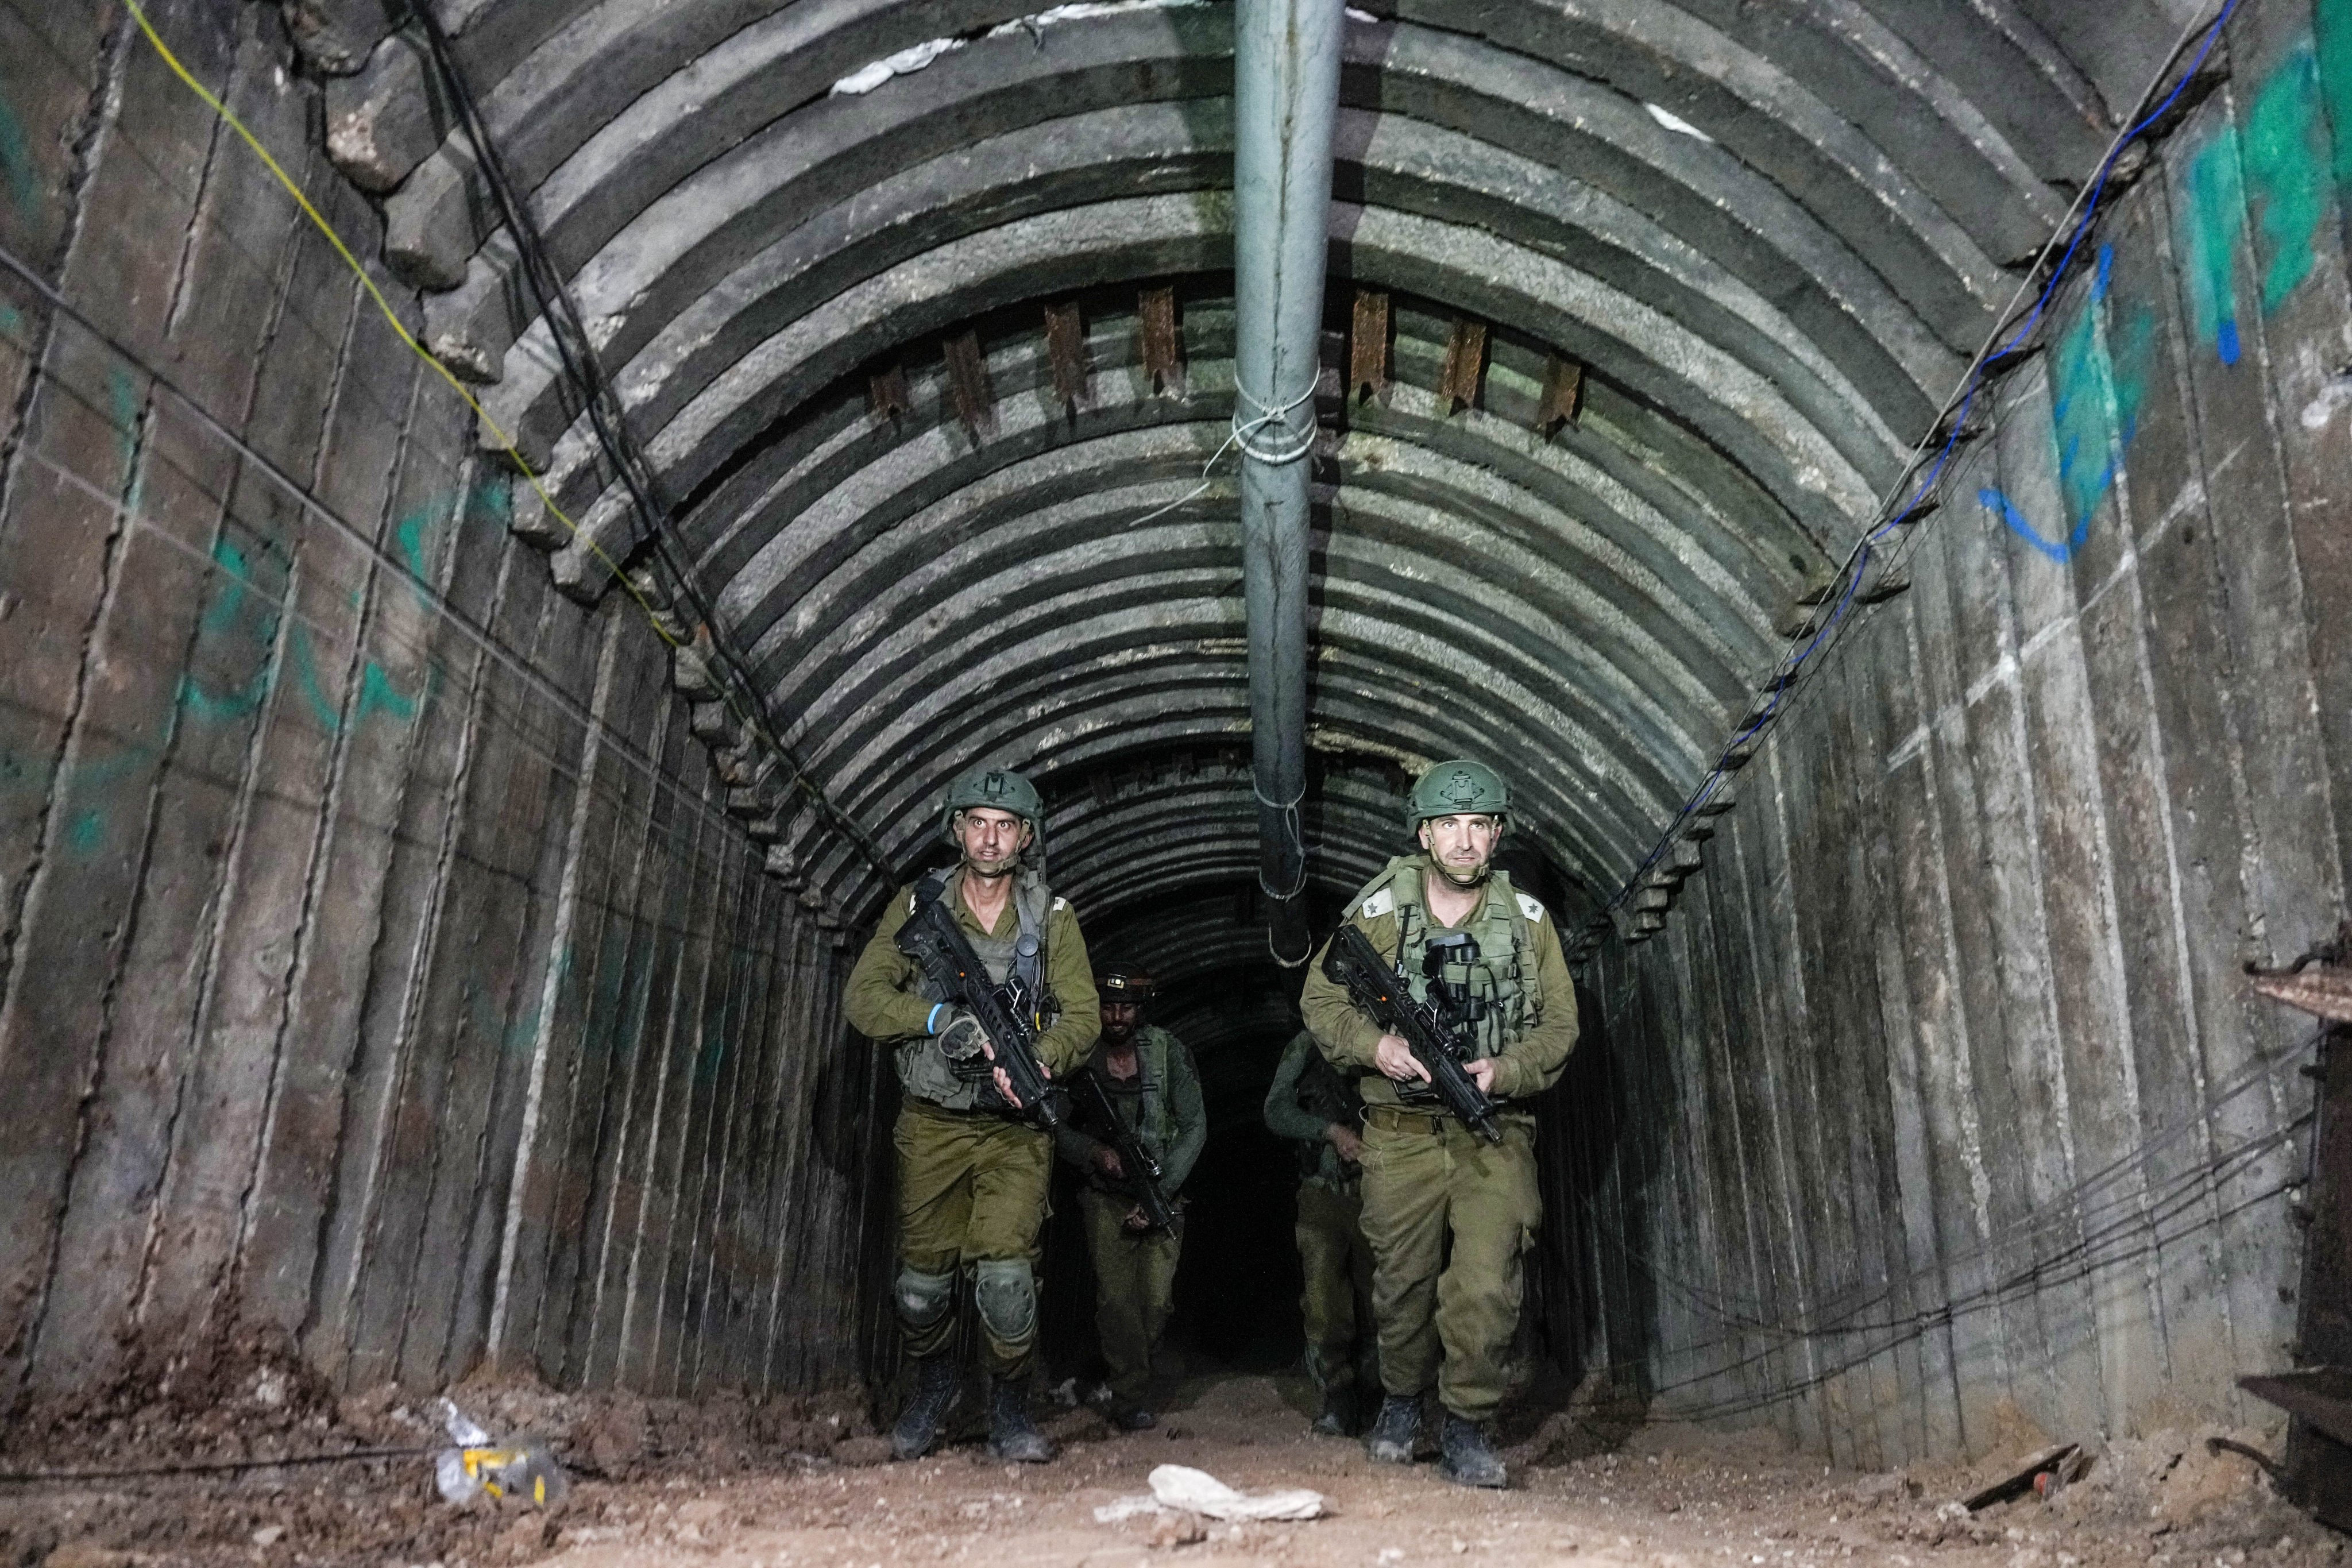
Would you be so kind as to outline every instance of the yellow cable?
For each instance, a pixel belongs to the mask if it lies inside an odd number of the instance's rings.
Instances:
[[[252,149],[361,282],[397,337],[446,382],[499,443],[552,516],[604,563],[635,601],[658,636],[672,647],[681,642],[666,629],[654,607],[603,548],[585,534],[554,501],[509,436],[446,366],[413,337],[388,300],[341,237],[255,134],[172,53],[153,27],[136,0],[124,0],[142,33],[170,69]]]

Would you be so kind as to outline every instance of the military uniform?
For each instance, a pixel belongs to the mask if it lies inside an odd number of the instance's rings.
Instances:
[[[1474,1055],[1492,1058],[1502,1142],[1487,1145],[1434,1101],[1406,1105],[1374,1060],[1381,1030],[1323,971],[1321,953],[1309,968],[1302,999],[1304,1017],[1323,1054],[1340,1070],[1356,1074],[1365,1103],[1362,1224],[1375,1259],[1373,1292],[1383,1384],[1391,1396],[1417,1396],[1434,1381],[1446,1411],[1473,1425],[1491,1418],[1506,1390],[1505,1357],[1517,1329],[1523,1289],[1523,1258],[1540,1219],[1532,1111],[1516,1104],[1555,1083],[1578,1037],[1576,997],[1556,929],[1540,902],[1513,889],[1506,874],[1489,873],[1479,903],[1459,930],[1474,936],[1481,957],[1465,973],[1445,977],[1487,1003]],[[1416,1000],[1426,998],[1422,957],[1432,938],[1451,934],[1430,921],[1422,888],[1438,870],[1426,854],[1397,858],[1356,897],[1346,917],[1392,961],[1403,946],[1403,970]]]
[[[1181,1253],[1181,1234],[1157,1230],[1129,1231],[1123,1223],[1136,1201],[1122,1184],[1104,1175],[1093,1166],[1097,1152],[1108,1146],[1108,1129],[1099,1139],[1066,1120],[1055,1139],[1061,1155],[1086,1173],[1079,1200],[1097,1285],[1097,1328],[1113,1393],[1128,1408],[1144,1403],[1150,1389],[1152,1353],[1173,1310],[1173,1282]],[[1098,1040],[1085,1064],[1104,1088],[1114,1111],[1139,1138],[1161,1166],[1160,1192],[1172,1206],[1205,1142],[1207,1123],[1198,1074],[1188,1048],[1168,1030],[1145,1024],[1134,1032],[1138,1075],[1121,1081],[1102,1066],[1106,1047]]]
[[[1302,1029],[1286,1047],[1265,1101],[1264,1118],[1268,1130],[1296,1142],[1301,1169],[1294,1231],[1303,1276],[1301,1302],[1307,1366],[1338,1431],[1351,1429],[1360,1363],[1369,1382],[1376,1363],[1374,1321],[1370,1298],[1372,1258],[1361,1226],[1361,1167],[1342,1158],[1326,1133],[1334,1122],[1358,1130],[1362,1103],[1352,1079],[1339,1075],[1317,1050],[1311,1034]]]
[[[898,1158],[899,1268],[893,1296],[905,1350],[919,1362],[945,1354],[954,1335],[953,1290],[960,1271],[970,1282],[983,1335],[985,1370],[1005,1381],[1025,1377],[1033,1356],[1036,1319],[1034,1267],[1051,1175],[1050,1137],[1000,1110],[984,1082],[960,1078],[932,1029],[942,1017],[941,999],[893,940],[914,911],[915,889],[901,889],[851,973],[844,1000],[847,1018],[861,1033],[893,1045],[904,1099],[894,1134]],[[1055,1077],[1076,1065],[1096,1031],[1098,1010],[1089,962],[1075,912],[1032,871],[1021,871],[995,931],[982,930],[961,895],[962,869],[950,873],[940,895],[995,983],[1003,984],[1024,931],[1042,941],[1045,989],[1059,1006],[1059,1017],[1034,1041],[1039,1060]]]

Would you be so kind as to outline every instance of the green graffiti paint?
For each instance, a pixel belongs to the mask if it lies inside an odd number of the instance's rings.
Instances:
[[[190,717],[213,722],[222,722],[247,717],[257,711],[267,699],[271,686],[271,670],[266,666],[241,688],[224,691],[211,689],[190,675],[182,677],[178,704]]]
[[[2317,63],[2313,47],[2307,42],[2294,48],[2261,88],[2248,113],[2242,145],[2245,183],[2267,262],[2263,271],[2262,298],[2264,313],[2275,310],[2310,275],[2314,267],[2314,243],[2327,209],[2329,194]]]
[[[291,633],[290,645],[297,678],[297,686],[312,717],[330,734],[338,733],[342,726],[339,708],[328,697],[320,676],[307,630],[298,625]]]
[[[292,633],[291,645],[299,689],[312,716],[328,733],[340,733],[345,724],[339,709],[324,689],[307,630],[299,626]],[[350,722],[355,725],[363,722],[372,712],[384,712],[404,722],[415,717],[419,700],[397,690],[389,673],[379,664],[369,660],[362,668],[359,693]]]
[[[221,632],[233,623],[242,604],[249,579],[249,567],[244,553],[232,542],[225,539],[216,542],[212,552],[215,563],[227,574],[226,587],[217,585],[200,621],[201,630],[211,635]]]
[[[2198,340],[2212,346],[2224,364],[2236,364],[2241,353],[2235,289],[2235,250],[2243,232],[2245,207],[2237,134],[2234,126],[2225,123],[2213,130],[2187,163],[2177,220],[2177,245],[2190,317]]]
[[[2058,478],[2070,525],[2079,529],[2091,518],[2117,469],[2118,429],[2115,416],[2116,394],[2112,364],[2100,328],[2098,299],[2086,299],[2075,320],[2058,341],[2051,364],[2052,416],[2058,454]]]
[[[2352,0],[2318,0],[2315,8],[2316,74],[2325,115],[2332,128],[2333,154],[2331,166],[2340,191],[2352,198]]]
[[[393,684],[389,675],[380,664],[371,661],[364,668],[355,719],[363,720],[371,711],[383,711],[401,721],[412,720],[417,711],[417,700],[402,694]]]
[[[37,215],[41,205],[40,181],[32,155],[30,143],[21,121],[5,100],[0,100],[0,179],[5,179],[12,203],[20,217],[30,218]]]
[[[86,856],[92,854],[102,847],[104,837],[104,817],[95,807],[76,813],[68,821],[63,836],[66,847],[74,854]]]

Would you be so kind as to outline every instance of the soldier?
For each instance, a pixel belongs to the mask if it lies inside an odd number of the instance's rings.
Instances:
[[[989,1450],[995,1458],[1044,1463],[1055,1451],[1028,1418],[1027,1394],[1037,1319],[1034,1266],[1051,1171],[1052,1140],[1004,1106],[1013,1091],[1001,1067],[990,1076],[979,1064],[994,1059],[994,1047],[971,1015],[945,1002],[892,940],[916,909],[914,887],[901,889],[850,974],[844,1005],[850,1023],[864,1034],[893,1046],[904,1097],[894,1136],[898,1162],[899,1266],[893,1294],[903,1345],[915,1365],[916,1389],[890,1436],[896,1457],[909,1460],[930,1449],[956,1397],[954,1290],[961,1272],[976,1306],[990,1379]],[[944,831],[961,856],[940,895],[998,985],[1019,965],[1043,1003],[1035,1055],[1049,1076],[1076,1065],[1094,1032],[1097,1007],[1088,959],[1075,913],[1023,859],[1036,839],[1041,801],[1028,780],[1008,770],[977,770],[958,779],[945,795]]]
[[[1421,1396],[1433,1380],[1446,1414],[1441,1434],[1444,1475],[1465,1485],[1503,1487],[1507,1476],[1484,1429],[1505,1393],[1505,1355],[1515,1334],[1523,1289],[1522,1256],[1542,1215],[1533,1153],[1535,1118],[1524,1102],[1556,1081],[1578,1037],[1577,1001],[1554,924],[1538,900],[1516,891],[1490,860],[1507,826],[1509,798],[1500,777],[1475,762],[1440,762],[1414,784],[1406,815],[1423,852],[1396,858],[1356,896],[1346,915],[1382,954],[1395,956],[1416,999],[1424,996],[1423,955],[1433,939],[1467,932],[1478,956],[1443,978],[1485,1003],[1467,1070],[1482,1089],[1500,1102],[1501,1143],[1490,1146],[1433,1102],[1401,1104],[1397,1086],[1428,1078],[1402,1037],[1383,1033],[1322,970],[1323,954],[1310,965],[1301,1004],[1307,1027],[1332,1065],[1358,1075],[1365,1103],[1361,1218],[1375,1260],[1373,1291],[1385,1400],[1366,1442],[1373,1458],[1408,1463],[1421,1426]]]
[[[1302,1028],[1288,1044],[1267,1092],[1263,1119],[1270,1131],[1297,1143],[1301,1173],[1296,1205],[1295,1237],[1303,1274],[1302,1305],[1307,1367],[1323,1401],[1312,1430],[1338,1437],[1354,1435],[1360,1419],[1359,1366],[1369,1387],[1376,1363],[1370,1294],[1372,1258],[1361,1226],[1360,1096],[1352,1079],[1337,1073],[1315,1047],[1312,1035]]]
[[[1107,1127],[1080,1130],[1088,1096],[1074,1097],[1074,1112],[1056,1135],[1060,1154],[1085,1173],[1079,1205],[1097,1283],[1097,1327],[1113,1397],[1108,1415],[1127,1431],[1152,1427],[1157,1418],[1149,1405],[1152,1353],[1171,1315],[1181,1240],[1181,1189],[1206,1141],[1206,1118],[1197,1071],[1188,1048],[1173,1034],[1143,1021],[1144,1006],[1152,991],[1149,975],[1135,965],[1113,965],[1095,977],[1100,999],[1100,1037],[1082,1069],[1103,1087],[1109,1108],[1160,1166],[1159,1189],[1176,1217],[1168,1228],[1154,1228],[1132,1184],[1143,1173],[1128,1171]]]

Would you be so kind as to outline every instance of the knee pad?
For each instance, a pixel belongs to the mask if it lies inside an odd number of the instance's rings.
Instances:
[[[975,1297],[978,1312],[988,1333],[1008,1347],[1026,1344],[1034,1331],[1036,1313],[1034,1285],[1030,1264],[1025,1258],[980,1260],[975,1266]]]
[[[952,1273],[930,1274],[902,1266],[893,1289],[898,1312],[906,1324],[919,1330],[935,1325],[946,1315],[951,1305],[955,1278]]]

